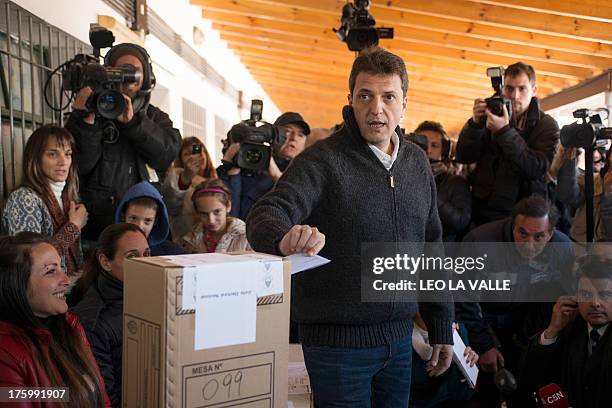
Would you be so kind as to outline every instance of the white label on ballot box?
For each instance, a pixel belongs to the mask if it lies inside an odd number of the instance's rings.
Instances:
[[[199,266],[196,272],[195,335],[195,341],[194,345],[196,350],[256,342],[256,312],[257,296],[256,291],[258,275],[243,264],[227,263],[226,264],[204,265]]]
[[[184,267],[183,271],[182,290],[182,302],[181,306],[183,310],[195,310],[197,281],[200,271],[208,271],[211,264],[218,266],[234,265],[249,271],[256,277],[255,289],[257,297],[261,297],[276,294],[282,294],[284,289],[283,278],[283,264],[280,258],[270,255],[257,253],[237,255],[232,255],[217,253],[212,253],[208,254],[198,254],[175,256],[168,256],[164,258],[171,262]]]

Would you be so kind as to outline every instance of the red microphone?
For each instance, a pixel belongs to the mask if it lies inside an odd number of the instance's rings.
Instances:
[[[544,408],[569,408],[569,402],[567,397],[565,393],[558,384],[551,383],[539,389],[536,394],[535,397],[540,406]]]

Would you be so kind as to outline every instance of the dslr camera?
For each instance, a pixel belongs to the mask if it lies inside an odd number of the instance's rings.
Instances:
[[[608,140],[612,139],[612,127],[603,127],[603,121],[608,119],[609,111],[603,107],[596,110],[584,109],[578,109],[573,112],[573,117],[579,119],[579,121],[562,127],[560,134],[561,143],[564,147],[573,148],[595,148],[605,146]]]
[[[100,49],[112,47],[115,38],[112,32],[103,27],[95,26],[90,29],[89,38],[94,51],[94,55],[80,54],[76,55],[73,59],[62,64],[62,89],[73,93],[71,99],[82,87],[89,86],[93,91],[86,104],[87,110],[108,119],[113,120],[120,116],[126,107],[123,95],[120,91],[121,84],[128,83],[134,83],[140,81],[142,75],[133,65],[125,65],[118,67],[109,67],[99,64]]]
[[[495,91],[493,96],[485,99],[487,108],[495,115],[498,116],[503,117],[503,107],[505,104],[509,117],[509,122],[511,122],[512,116],[512,105],[511,100],[502,95],[502,91],[504,86],[504,77],[505,71],[503,67],[490,67],[492,68],[487,68],[486,73],[489,78],[491,78],[491,83],[494,90]]]
[[[269,123],[262,121],[263,102],[260,100],[251,100],[250,118],[234,125],[228,132],[227,137],[223,142],[223,152],[224,154],[232,143],[240,143],[240,149],[233,160],[233,164],[245,170],[255,173],[263,172],[267,170],[271,159],[273,149],[281,146],[285,141],[285,134],[277,127]]]

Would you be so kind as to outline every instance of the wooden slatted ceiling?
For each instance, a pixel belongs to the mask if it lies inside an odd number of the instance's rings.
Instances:
[[[401,125],[412,131],[421,120],[437,120],[443,124],[452,136],[456,136],[470,114],[473,98],[491,95],[492,91],[485,71],[488,66],[508,65],[519,60],[533,65],[537,73],[538,96],[542,97],[561,90],[612,67],[612,3],[600,0],[511,0],[503,1],[469,0],[383,1],[373,0],[370,11],[379,26],[395,27],[395,39],[381,40],[380,45],[402,57],[406,63],[409,74],[409,104]],[[299,111],[313,127],[330,127],[341,121],[341,107],[347,102],[348,76],[354,55],[334,34],[332,27],[338,28],[343,0],[192,0],[192,4],[202,7],[202,16],[210,21],[282,111]]]

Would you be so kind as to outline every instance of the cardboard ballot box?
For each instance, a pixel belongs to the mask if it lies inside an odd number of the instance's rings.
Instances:
[[[311,408],[314,406],[308,374],[305,367],[302,346],[299,344],[289,344],[289,359],[288,382],[288,408]]]
[[[123,343],[123,407],[216,407],[287,408],[288,345],[290,290],[290,263],[278,257],[257,253],[236,255],[220,254],[207,254],[129,259],[125,261]],[[249,283],[236,282],[236,289],[214,291],[215,285],[221,287],[236,278]],[[247,301],[236,306],[236,301],[239,297]],[[215,346],[224,342],[235,344]]]

